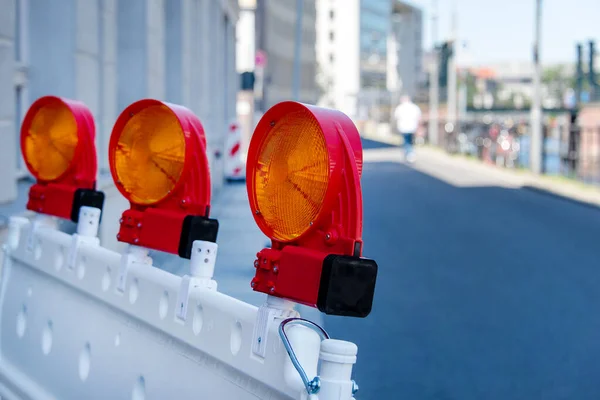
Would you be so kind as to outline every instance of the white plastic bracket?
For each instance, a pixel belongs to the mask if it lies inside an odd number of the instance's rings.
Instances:
[[[252,350],[253,354],[261,358],[265,358],[267,349],[267,334],[273,321],[299,317],[301,315],[294,309],[295,303],[291,301],[268,295],[266,303],[259,307],[257,315],[257,320],[253,332],[253,337]]]
[[[122,254],[119,269],[119,275],[117,285],[116,287],[119,292],[124,292],[126,284],[128,270],[132,264],[137,263],[144,264],[152,266],[152,258],[148,256],[149,250],[143,247],[133,245],[129,245],[126,249],[124,253]]]
[[[197,288],[202,288],[215,291],[217,290],[217,282],[212,279],[218,251],[218,244],[211,242],[198,240],[193,242],[190,260],[190,270],[191,276],[185,275],[182,279],[177,301],[176,306],[175,315],[184,322],[187,314],[189,294],[192,287]]]
[[[100,242],[97,236],[98,233],[101,210],[93,207],[82,206],[79,212],[79,216],[77,228],[77,233],[73,234],[67,264],[69,269],[74,269],[75,266],[80,245],[84,243],[95,246],[99,246]]]
[[[4,251],[7,252],[15,250],[19,244],[20,236],[23,227],[29,223],[29,219],[22,217],[10,217],[9,221],[7,238],[6,239],[6,243],[3,247]]]
[[[31,228],[29,234],[27,238],[27,251],[33,252],[36,242],[37,236],[37,232],[40,227],[47,227],[45,226],[52,227],[56,224],[53,218],[47,215],[41,214],[36,214],[33,219],[31,223]]]

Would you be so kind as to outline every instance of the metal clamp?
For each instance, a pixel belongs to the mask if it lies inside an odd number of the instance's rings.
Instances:
[[[285,332],[285,326],[288,324],[294,325],[295,324],[304,326],[308,328],[312,329],[320,335],[322,339],[329,339],[329,336],[323,328],[311,321],[301,318],[288,318],[281,322],[278,331],[287,352],[293,365],[299,374],[306,389],[309,395],[316,394],[320,391],[320,379],[318,375],[310,381],[304,370],[300,364],[292,348],[288,338]]]

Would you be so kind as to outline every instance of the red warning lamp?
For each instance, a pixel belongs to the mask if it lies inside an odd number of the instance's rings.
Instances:
[[[272,107],[258,123],[249,147],[247,177],[247,186],[251,209],[258,226],[273,242],[272,248],[260,250],[255,261],[256,273],[251,283],[254,290],[313,306],[328,314],[364,317],[369,314],[372,305],[377,269],[377,264],[372,260],[362,258],[362,195],[360,181],[362,169],[362,144],[357,130],[350,119],[341,112],[293,102],[283,102]]]
[[[124,110],[118,118],[112,132],[109,147],[109,158],[111,173],[118,189],[130,202],[130,209],[123,212],[118,237],[120,241],[180,255],[189,259],[193,240],[217,241],[218,221],[209,218],[211,188],[204,130],[198,118],[188,108],[151,99],[145,99],[132,104]]]
[[[77,223],[80,206],[89,206],[102,209],[104,194],[95,190],[97,169],[95,142],[95,126],[91,112],[82,102],[51,96],[46,96],[35,101],[27,112],[21,127],[21,149],[26,165],[37,181],[30,189],[27,209],[38,212],[72,220]]]

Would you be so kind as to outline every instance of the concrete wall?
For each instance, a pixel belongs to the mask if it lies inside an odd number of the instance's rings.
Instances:
[[[121,110],[136,100],[149,97],[185,105],[199,116],[206,130],[214,191],[221,187],[224,138],[227,126],[235,114],[235,97],[238,81],[235,71],[235,27],[238,12],[236,0],[0,0],[0,203],[15,199],[19,163],[18,142],[20,121],[30,104],[39,97],[50,94],[81,100],[91,109],[96,122],[98,156],[100,171],[108,172],[108,144],[113,124]]]
[[[0,0],[0,126],[0,203],[14,200],[17,194],[15,181],[17,162],[17,157],[16,112],[15,76],[16,72],[15,51],[15,39],[16,9],[14,0]]]

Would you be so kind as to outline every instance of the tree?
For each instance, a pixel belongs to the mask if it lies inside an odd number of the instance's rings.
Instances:
[[[544,68],[542,75],[542,82],[548,89],[548,95],[556,99],[561,103],[567,90],[576,88],[576,76],[568,71],[567,70],[566,65],[557,65]],[[589,83],[585,79],[583,82],[582,90],[589,90]]]

